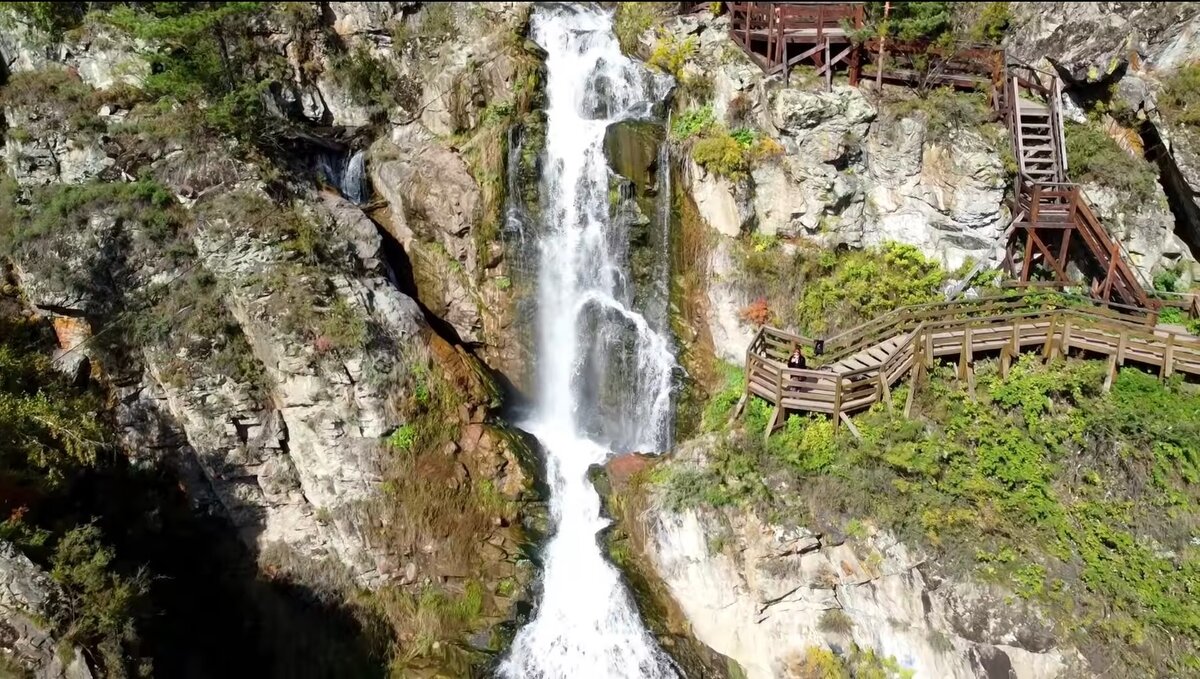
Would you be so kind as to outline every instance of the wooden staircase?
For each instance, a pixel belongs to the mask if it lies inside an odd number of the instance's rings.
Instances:
[[[1057,76],[1011,60],[1001,47],[961,44],[946,48],[921,42],[874,39],[858,42],[852,36],[866,24],[864,3],[724,3],[730,17],[730,36],[766,73],[785,75],[795,65],[808,64],[831,86],[833,68],[843,65],[849,69],[850,85],[856,85],[862,75],[884,82],[947,86],[962,89],[990,87],[992,103],[1008,124],[1017,169],[1012,202],[1013,224],[1005,235],[1005,268],[1020,287],[1067,287],[1079,283],[1067,270],[1071,263],[1090,280],[1090,294],[1104,301],[1157,309],[1158,301],[1149,297],[1117,240],[1110,237],[1076,184],[1070,183],[1061,108],[1061,84]],[[938,61],[938,69],[928,69],[930,58]]]
[[[1014,188],[1013,227],[1009,232],[1005,262],[1010,274],[1023,286],[1044,285],[1058,287],[1073,284],[1066,267],[1074,261],[1091,278],[1090,293],[1097,298],[1145,308],[1155,306],[1128,262],[1118,241],[1112,239],[1090,207],[1079,186],[1070,182],[1061,109],[1061,87],[1057,76],[1021,64],[1007,63],[1005,71],[1005,80],[996,100],[1008,124],[1018,171]],[[1039,266],[1051,277],[1047,280],[1031,281],[1033,274]]]

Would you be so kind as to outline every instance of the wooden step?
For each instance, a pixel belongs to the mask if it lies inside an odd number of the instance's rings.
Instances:
[[[1022,141],[1027,139],[1032,140],[1042,140],[1049,141],[1053,138],[1048,135],[1040,135],[1022,134]]]

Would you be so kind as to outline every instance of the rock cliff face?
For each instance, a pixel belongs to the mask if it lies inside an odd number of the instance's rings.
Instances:
[[[79,649],[72,646],[63,647],[47,630],[45,626],[57,590],[48,576],[10,544],[0,541],[0,671],[13,672],[14,676],[31,676],[36,679],[91,679],[93,675]]]
[[[174,467],[197,508],[229,519],[266,568],[320,590],[410,584],[444,576],[438,564],[386,539],[388,516],[378,511],[396,452],[388,436],[410,431],[433,382],[449,381],[459,403],[437,417],[457,431],[444,452],[455,460],[456,477],[441,480],[459,490],[486,489],[496,520],[470,539],[495,545],[486,555],[511,577],[522,530],[507,502],[531,499],[530,455],[492,411],[498,399],[488,371],[468,349],[475,345],[498,369],[520,370],[502,358],[521,354],[503,329],[511,322],[501,243],[481,185],[448,136],[475,134],[487,103],[514,100],[517,72],[502,46],[520,45],[528,4],[502,3],[471,9],[450,4],[392,3],[300,3],[263,23],[259,48],[288,63],[292,76],[266,92],[277,115],[330,135],[319,144],[341,150],[350,134],[377,138],[367,169],[378,201],[370,212],[303,176],[267,177],[269,161],[225,140],[192,140],[174,130],[149,139],[144,132],[147,111],[116,96],[119,86],[140,85],[148,71],[143,48],[90,24],[57,42],[6,13],[0,52],[16,86],[4,93],[5,165],[34,221],[50,195],[75,198],[52,230],[23,235],[11,254],[16,277],[28,303],[43,316],[74,321],[63,345],[73,370],[84,355],[113,386],[123,443],[136,463]],[[345,53],[376,61],[397,87],[382,113],[340,74]],[[131,188],[133,176],[151,177],[166,189],[145,201]],[[126,322],[149,310],[165,325],[157,330]],[[519,595],[510,578],[504,606]]]
[[[941,574],[936,563],[886,533],[866,527],[858,536],[823,535],[804,528],[784,528],[743,509],[669,510],[654,484],[641,484],[622,502],[639,510],[626,518],[642,538],[639,548],[664,583],[671,601],[680,606],[696,639],[738,663],[750,679],[801,676],[794,673],[810,648],[829,648],[845,654],[853,646],[894,658],[900,668],[921,677],[988,678],[1086,676],[1084,661],[1070,646],[1064,646],[1035,608],[1018,602],[1003,588]],[[703,459],[706,438],[683,445],[665,465],[692,464]]]

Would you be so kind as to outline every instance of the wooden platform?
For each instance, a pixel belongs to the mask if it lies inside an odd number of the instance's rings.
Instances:
[[[1051,357],[1075,350],[1109,358],[1108,386],[1118,366],[1134,363],[1157,368],[1164,377],[1177,372],[1200,376],[1200,338],[1174,328],[1158,327],[1154,311],[1116,306],[1087,298],[1058,297],[1060,301],[1046,301],[1042,295],[1016,294],[901,308],[827,340],[823,364],[809,369],[789,369],[785,362],[795,346],[814,347],[815,340],[768,327],[761,328],[747,353],[745,398],[762,397],[775,406],[767,434],[782,424],[787,414],[795,412],[826,413],[837,421],[881,401],[892,407],[890,389],[907,374],[915,381],[920,372],[933,366],[935,359],[949,357],[959,361],[959,377],[971,381],[973,360],[980,355],[998,355],[1005,373],[1013,358],[1023,351],[1038,350]]]

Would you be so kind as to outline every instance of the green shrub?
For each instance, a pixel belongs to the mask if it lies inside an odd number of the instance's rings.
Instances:
[[[1152,201],[1158,192],[1157,174],[1153,166],[1143,158],[1132,156],[1124,150],[1098,125],[1091,122],[1083,124],[1067,122],[1065,126],[1065,142],[1071,177],[1081,183],[1093,182],[1122,193],[1140,202]]]
[[[813,336],[830,333],[851,327],[897,307],[933,301],[940,298],[947,274],[941,266],[925,257],[915,246],[889,242],[881,247],[843,253],[836,256],[821,258],[817,279],[806,287],[792,317],[798,327]]]
[[[1008,2],[986,2],[978,18],[970,30],[970,37],[974,42],[992,44],[999,44],[1007,34],[1012,18],[1012,14]]]
[[[819,473],[827,470],[833,462],[837,453],[832,422],[827,419],[809,417],[805,418],[794,415],[789,417],[783,430],[773,435],[768,442],[768,451],[774,456],[789,465],[801,474]]]
[[[749,160],[745,148],[733,137],[726,133],[698,139],[692,147],[692,156],[694,161],[706,170],[716,175],[735,181],[741,181],[747,177],[749,169]]]
[[[678,142],[705,135],[716,125],[715,117],[711,104],[700,107],[690,109],[679,115],[674,117],[671,129],[671,137]]]
[[[46,33],[54,40],[60,40],[65,32],[81,25],[90,2],[13,2],[7,4],[7,8],[33,27]]]
[[[639,39],[655,22],[661,15],[664,9],[663,3],[649,2],[621,2],[617,4],[614,19],[614,31],[623,52],[628,55],[636,54]]]
[[[647,62],[651,66],[659,69],[675,77],[679,82],[684,83],[687,79],[684,73],[684,66],[694,55],[697,49],[696,37],[690,36],[680,41],[671,33],[660,31],[657,42]]]
[[[959,129],[980,130],[993,117],[985,94],[973,92],[959,92],[950,87],[940,87],[931,90],[922,96],[915,96],[886,104],[886,110],[892,118],[907,117],[919,112],[925,114],[929,138],[945,142],[948,135]]]
[[[66,596],[52,616],[63,642],[98,649],[102,665],[109,676],[127,676],[129,651],[136,646],[137,636],[131,621],[135,608],[148,591],[148,582],[144,573],[126,579],[115,573],[113,566],[114,555],[102,542],[99,529],[90,525],[73,528],[63,536],[55,550],[51,575]],[[142,674],[134,668],[135,676]]]
[[[800,522],[806,526],[845,525],[849,517],[861,517],[914,543],[938,550],[940,568],[999,582],[1018,595],[1041,604],[1060,634],[1071,633],[1085,654],[1095,654],[1132,677],[1161,670],[1185,675],[1200,647],[1200,602],[1186,594],[1200,585],[1200,552],[1193,544],[1200,490],[1200,391],[1178,378],[1166,381],[1133,368],[1123,368],[1105,395],[1103,361],[1043,362],[1027,353],[1001,378],[993,361],[977,362],[974,394],[952,379],[953,369],[939,366],[919,388],[912,420],[878,406],[854,419],[862,439],[843,433],[835,436],[827,419],[790,418],[784,431],[771,436],[765,456],[753,442],[758,423],[728,434],[714,449],[708,464],[675,479],[669,462],[655,472],[684,506],[751,505],[778,522]],[[885,659],[851,652],[846,661],[888,672],[901,671]]]
[[[725,426],[732,414],[733,410],[743,393],[745,376],[742,368],[729,364],[723,364],[724,379],[722,388],[709,399],[702,416],[701,427],[703,431],[715,431]]]
[[[105,124],[97,115],[102,95],[66,69],[51,66],[40,70],[24,71],[13,74],[0,92],[0,105],[36,110],[35,130],[15,129],[8,134],[23,135],[27,137],[62,126],[66,131],[90,137],[105,130]]]
[[[1164,78],[1163,86],[1157,97],[1157,106],[1167,120],[1176,124],[1194,127],[1200,126],[1200,63],[1192,63],[1178,68]]]
[[[231,135],[268,148],[277,143],[277,135],[288,123],[270,112],[264,104],[265,96],[272,83],[291,77],[285,59],[270,50],[263,50],[259,42],[259,27],[270,11],[270,4],[257,2],[201,3],[164,2],[114,6],[100,16],[103,21],[148,45],[145,52],[152,69],[142,85],[148,95],[166,110],[173,104],[198,108],[206,125],[219,134]]]
[[[868,2],[867,7],[867,18],[872,34],[877,35],[881,33],[906,41],[919,40],[935,40],[949,33],[952,27],[953,2],[913,2],[891,3],[890,13],[884,19],[884,2]]]

